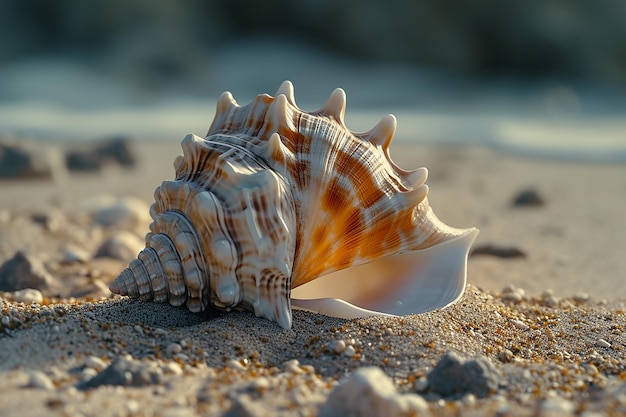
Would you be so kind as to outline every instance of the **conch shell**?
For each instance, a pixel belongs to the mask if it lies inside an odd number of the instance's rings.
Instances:
[[[146,247],[109,287],[113,293],[180,306],[184,303],[191,311],[200,312],[210,305],[225,311],[242,308],[291,328],[292,306],[333,316],[351,318],[375,315],[406,315],[444,307],[458,300],[465,289],[467,254],[478,230],[451,228],[437,219],[427,201],[426,168],[405,172],[392,162],[388,149],[396,128],[396,118],[389,114],[367,133],[352,133],[344,124],[346,98],[343,89],[336,89],[319,111],[308,113],[296,107],[292,83],[285,80],[273,98],[265,93],[246,106],[239,106],[228,91],[218,100],[216,116],[205,138],[189,134],[182,142],[183,155],[175,160],[176,180],[164,181],[154,192],[155,201],[150,210],[153,220],[146,238]]]

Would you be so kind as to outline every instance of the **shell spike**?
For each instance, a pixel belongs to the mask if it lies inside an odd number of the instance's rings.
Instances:
[[[425,183],[428,177],[428,172],[427,168],[424,167],[408,172],[406,177],[409,182],[413,188],[417,188]]]
[[[338,122],[342,125],[344,125],[344,118],[346,106],[346,94],[344,90],[340,88],[338,88],[333,91],[324,105],[320,110],[319,113],[332,117]]]
[[[222,93],[219,98],[217,104],[217,114],[225,113],[232,107],[239,107],[238,104],[230,92],[226,91],[226,92]]]
[[[397,125],[397,121],[394,115],[388,114],[387,116],[383,117],[375,127],[368,132],[363,135],[365,137],[372,143],[382,147],[382,148],[387,150],[395,133]]]
[[[290,119],[289,114],[289,106],[287,96],[284,94],[279,94],[273,101],[268,110],[268,114],[271,120],[270,125],[274,130],[275,133],[280,127],[290,126],[287,128],[291,129],[294,128],[293,123]]]
[[[422,202],[426,197],[430,188],[427,185],[423,184],[406,193],[407,204],[416,206]]]
[[[276,97],[282,94],[285,95],[288,101],[291,105],[296,106],[294,90],[293,84],[288,80],[286,80],[281,83],[276,93]]]

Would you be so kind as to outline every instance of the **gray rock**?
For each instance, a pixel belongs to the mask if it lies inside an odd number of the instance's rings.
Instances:
[[[37,152],[22,144],[0,143],[0,178],[11,179],[50,179],[53,175],[53,170],[50,165],[45,156],[42,156],[41,152]]]
[[[64,214],[60,209],[53,207],[48,207],[31,213],[30,217],[32,221],[41,225],[45,229],[49,231],[55,232],[61,230],[66,226],[67,220]]]
[[[108,196],[102,196],[89,202],[85,203],[86,209],[91,214],[93,224],[104,227],[134,231],[140,228],[142,232],[146,230],[151,220],[149,213],[150,205],[146,202],[138,198],[128,197],[117,198]]]
[[[26,304],[39,303],[43,302],[43,294],[38,290],[30,288],[19,290],[14,292],[13,297],[14,301],[24,303]]]
[[[55,280],[49,273],[44,266],[41,260],[31,255],[18,251],[14,256],[3,264],[0,268],[0,291],[15,291],[28,288],[39,289],[45,289],[53,285]]]
[[[245,395],[241,395],[234,400],[232,407],[223,414],[222,417],[269,417],[273,414],[267,410],[267,406],[261,402],[255,402]]]
[[[94,144],[88,148],[84,149],[75,149],[67,151],[65,159],[67,170],[75,172],[80,172],[99,171],[106,163],[115,163],[124,167],[131,167],[135,165],[136,161],[129,139],[124,137],[117,137],[105,140]]]
[[[325,404],[321,407],[318,417],[350,416],[369,417],[397,417],[411,415],[424,415],[428,413],[428,405],[422,397],[416,394],[398,394],[392,381],[379,367],[364,367],[358,369],[344,382],[335,388],[330,394]]]
[[[431,389],[444,397],[472,393],[480,398],[485,397],[491,393],[496,392],[502,379],[501,375],[488,358],[482,356],[472,360],[464,361],[454,353],[448,351],[439,361],[428,377]]]
[[[136,258],[137,254],[145,247],[145,241],[134,234],[129,232],[122,231],[114,234],[105,240],[97,250],[95,257],[108,257],[128,262]]]
[[[28,372],[28,381],[25,387],[32,388],[37,388],[47,390],[54,390],[55,388],[54,384],[50,378],[45,374],[40,371],[32,370]]]
[[[137,387],[158,384],[162,382],[162,373],[161,369],[148,363],[143,363],[129,358],[121,357],[116,357],[108,367],[89,380],[81,383],[76,387],[83,390],[97,387],[104,385],[131,386]]]

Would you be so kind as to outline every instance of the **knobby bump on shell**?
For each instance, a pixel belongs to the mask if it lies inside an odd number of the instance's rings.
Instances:
[[[397,125],[394,115],[385,116],[370,132],[352,133],[344,124],[346,98],[343,89],[336,89],[321,110],[308,113],[296,107],[292,83],[285,81],[273,98],[265,93],[246,106],[239,106],[228,91],[220,97],[213,122],[205,138],[189,134],[182,142],[183,155],[175,159],[175,180],[164,181],[155,191],[151,214],[153,220],[146,238],[146,247],[109,287],[113,293],[180,306],[184,304],[194,313],[211,306],[225,311],[242,308],[291,328],[292,306],[328,315],[349,318],[377,315],[407,315],[444,307],[459,299],[465,288],[467,253],[477,234],[477,229],[455,229],[438,221],[427,201],[426,168],[406,171],[393,164],[388,150]]]

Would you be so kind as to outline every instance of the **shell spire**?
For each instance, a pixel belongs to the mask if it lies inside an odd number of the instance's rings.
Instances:
[[[476,229],[454,229],[439,221],[428,204],[427,168],[405,171],[394,164],[388,152],[397,124],[394,115],[385,116],[372,130],[357,135],[343,125],[347,98],[343,89],[335,89],[320,110],[309,113],[297,108],[292,82],[284,81],[273,97],[263,93],[246,106],[239,106],[230,93],[222,94],[217,103],[216,115],[205,138],[189,135],[182,142],[183,155],[175,159],[175,179],[164,181],[155,191],[150,231],[146,236],[146,246],[110,286],[112,292],[130,297],[187,306],[191,311],[202,311],[210,306],[223,310],[248,309],[287,328],[292,326],[292,306],[339,317],[409,314],[446,306],[460,298],[465,285],[467,254],[477,233]]]

